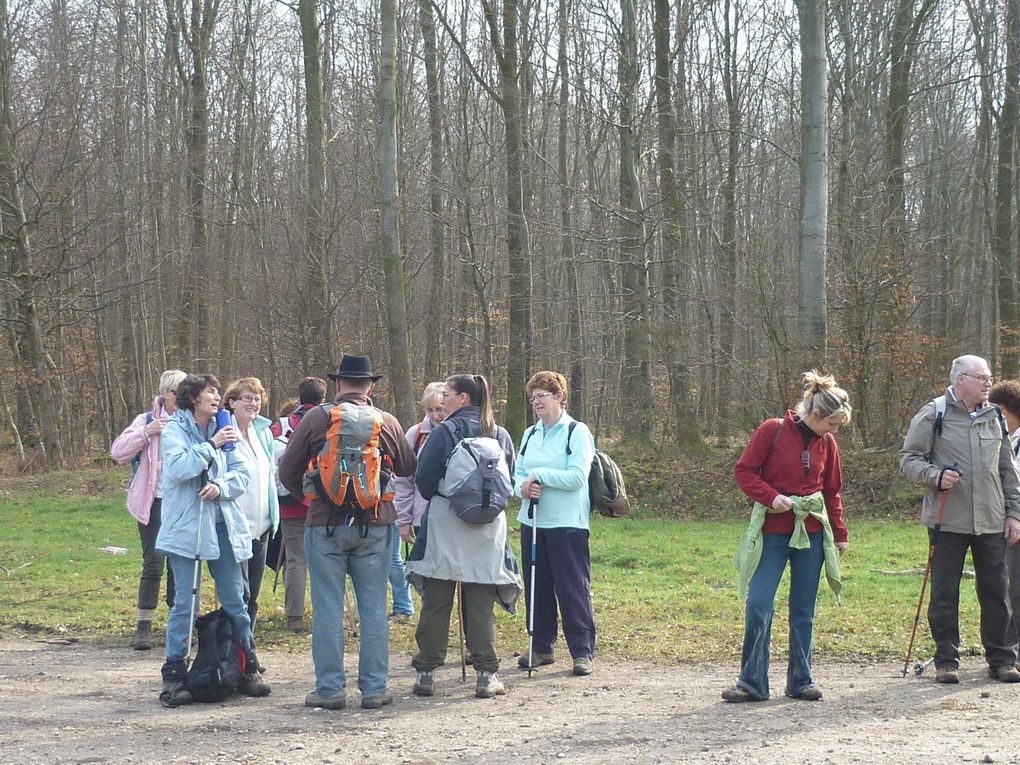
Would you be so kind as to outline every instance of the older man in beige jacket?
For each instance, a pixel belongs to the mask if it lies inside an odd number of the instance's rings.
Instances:
[[[1020,541],[1020,484],[1013,461],[1014,457],[998,408],[986,401],[994,380],[985,359],[967,354],[952,361],[949,386],[944,396],[925,404],[912,420],[900,454],[901,469],[908,479],[927,488],[921,517],[936,548],[931,570],[931,597],[928,610],[929,625],[935,644],[936,680],[941,683],[959,683],[959,588],[967,550],[972,552],[981,618],[981,636],[990,677],[1005,682],[1020,682],[1020,671],[1016,670],[1017,645],[1008,634],[1009,614],[1005,560],[1006,547]],[[943,492],[947,492],[940,531],[935,534]]]

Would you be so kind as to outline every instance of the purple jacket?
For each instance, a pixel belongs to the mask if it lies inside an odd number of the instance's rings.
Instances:
[[[148,525],[150,517],[150,510],[156,490],[156,480],[162,474],[160,456],[160,438],[158,434],[150,437],[145,434],[148,413],[142,413],[137,416],[112,444],[110,452],[112,458],[119,464],[127,464],[140,452],[140,464],[129,486],[127,498],[127,508],[129,513],[142,524]],[[154,400],[151,412],[153,420],[170,414],[164,410],[162,397],[157,396]]]
[[[397,514],[396,521],[397,525],[405,525],[410,524],[416,527],[421,525],[422,518],[429,502],[418,492],[414,485],[414,475],[407,477],[396,477],[395,482],[395,489],[394,506]],[[431,420],[426,416],[421,423],[414,425],[406,431],[406,439],[417,457],[433,428]]]

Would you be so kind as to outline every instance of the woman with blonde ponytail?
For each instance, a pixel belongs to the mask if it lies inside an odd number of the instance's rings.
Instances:
[[[741,597],[746,596],[745,625],[741,671],[737,684],[721,694],[726,702],[763,701],[769,699],[769,651],[775,594],[788,562],[790,567],[789,619],[789,656],[785,692],[791,698],[816,701],[823,697],[812,675],[813,620],[820,574],[824,566],[826,578],[838,601],[840,593],[839,556],[849,548],[841,495],[842,479],[839,449],[833,434],[851,420],[852,411],[846,391],[838,387],[834,378],[813,370],[804,374],[804,393],[795,411],[787,411],[783,418],[768,419],[755,430],[734,470],[735,480],[754,505],[749,526],[737,555]]]

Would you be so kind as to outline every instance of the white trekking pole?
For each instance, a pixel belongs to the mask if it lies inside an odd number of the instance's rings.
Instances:
[[[528,663],[528,673],[529,679],[534,668],[533,662],[534,650],[534,627],[535,591],[537,548],[537,508],[539,503],[536,499],[531,501],[529,508],[532,524],[531,560],[530,571],[530,587],[528,615],[529,648]]]

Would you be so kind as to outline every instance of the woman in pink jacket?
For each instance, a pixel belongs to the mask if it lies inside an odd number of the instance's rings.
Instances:
[[[391,556],[390,582],[393,592],[393,611],[390,618],[403,621],[408,620],[413,614],[413,606],[407,581],[405,565],[400,553],[400,542],[410,543],[421,522],[428,503],[414,487],[414,477],[395,477],[395,491],[394,504],[399,535],[394,535]],[[442,422],[445,412],[442,395],[445,383],[434,382],[427,385],[422,395],[422,405],[426,412],[424,420],[408,429],[405,436],[416,457],[427,439],[433,427]]]
[[[187,375],[181,370],[167,370],[160,376],[157,396],[150,411],[138,415],[113,443],[110,452],[114,460],[120,464],[131,462],[136,466],[128,491],[127,510],[138,522],[143,561],[138,592],[136,633],[132,645],[137,650],[151,649],[151,623],[158,601],[163,569],[166,565],[166,557],[155,550],[155,541],[160,530],[162,489],[162,460],[160,436],[176,409],[176,388]],[[174,582],[169,567],[167,572],[166,601],[169,608],[174,599]]]

